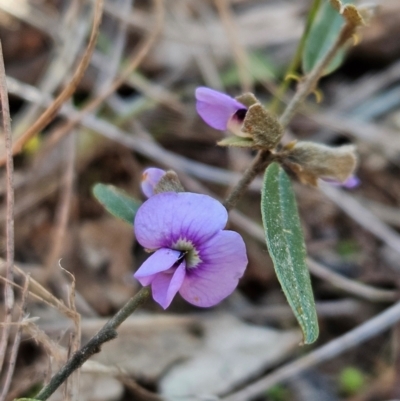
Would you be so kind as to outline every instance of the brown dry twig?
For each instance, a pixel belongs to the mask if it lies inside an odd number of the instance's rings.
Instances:
[[[22,329],[22,323],[26,309],[26,303],[28,294],[29,282],[30,278],[28,274],[25,278],[24,286],[22,292],[22,297],[21,301],[19,317],[17,323],[17,331],[14,338],[14,342],[11,351],[10,358],[8,366],[7,374],[0,397],[0,401],[4,401],[8,393],[11,383],[12,378],[14,373],[17,356],[21,339]]]
[[[7,281],[4,286],[5,320],[5,325],[0,342],[0,370],[1,372],[4,361],[12,319],[12,314],[14,303],[14,292],[11,284],[14,280],[14,275],[13,271],[14,263],[14,198],[13,175],[12,140],[11,123],[5,72],[2,47],[0,41],[0,94],[3,130],[6,152],[6,172],[7,204],[6,233],[6,252],[7,256],[6,265],[6,275]]]
[[[71,285],[69,289],[69,297],[68,295],[69,306],[75,313],[75,318],[73,319],[74,325],[74,331],[71,335],[70,351],[72,354],[77,352],[81,345],[81,319],[80,314],[76,312],[75,295],[75,289],[76,283],[74,275],[66,270],[62,268],[60,263],[60,268],[64,270],[71,278]],[[77,400],[79,395],[80,372],[79,369],[72,374],[71,379],[70,399]],[[71,139],[72,143],[74,143],[72,136]]]
[[[94,12],[93,25],[88,45],[80,62],[71,80],[58,96],[36,121],[14,144],[12,150],[12,154],[14,155],[20,152],[26,143],[40,131],[49,124],[60,108],[72,95],[75,91],[85,72],[88,66],[96,44],[103,11],[103,0],[97,0],[96,3]],[[0,167],[6,163],[6,157],[2,157],[0,160]]]
[[[63,302],[53,295],[37,281],[31,277],[29,281],[29,294],[35,298],[55,308],[64,314],[71,319],[75,319],[75,312],[64,304]],[[25,279],[28,274],[16,265],[14,265],[14,273],[19,276]],[[0,277],[3,281],[8,282],[14,287],[21,288],[17,283],[11,282],[6,278]],[[0,258],[0,268],[3,263],[4,265],[4,260]],[[1,274],[1,268],[0,271]]]
[[[60,257],[63,247],[70,214],[72,197],[73,197],[74,184],[75,170],[74,172],[75,164],[75,135],[70,135],[67,139],[66,148],[66,152],[68,152],[63,180],[63,186],[61,190],[59,203],[57,208],[56,217],[56,228],[55,233],[52,239],[52,245],[46,261],[46,265],[47,275],[51,275],[58,259]]]

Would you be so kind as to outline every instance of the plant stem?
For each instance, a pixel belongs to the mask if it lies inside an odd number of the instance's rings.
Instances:
[[[298,109],[305,100],[308,94],[314,90],[325,69],[334,57],[339,49],[350,39],[355,31],[356,26],[350,25],[346,23],[341,30],[335,42],[323,58],[317,64],[311,72],[305,77],[303,82],[299,86],[297,91],[279,119],[281,126],[286,128]],[[224,206],[229,210],[235,207],[235,206],[250,184],[258,174],[268,163],[271,159],[271,152],[264,150],[260,150],[252,163],[244,173],[241,179],[233,189],[224,202]]]
[[[51,379],[48,385],[43,388],[33,399],[44,401],[48,399],[69,376],[94,354],[100,352],[101,345],[117,337],[116,329],[138,308],[145,303],[150,295],[150,287],[144,287],[121,308],[100,330],[90,341],[74,354],[67,362]]]
[[[266,165],[271,155],[270,151],[264,150],[260,150],[250,166],[246,170],[240,180],[233,189],[223,203],[228,211],[235,207],[237,203],[250,184],[254,179],[262,170]]]

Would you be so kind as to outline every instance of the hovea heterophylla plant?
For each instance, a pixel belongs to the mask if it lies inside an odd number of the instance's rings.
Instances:
[[[302,329],[305,343],[312,343],[318,338],[318,325],[310,279],[306,263],[306,251],[295,199],[288,172],[304,184],[317,185],[319,179],[349,188],[356,186],[359,182],[353,174],[356,165],[355,151],[353,146],[334,148],[308,142],[293,142],[282,144],[281,140],[287,124],[295,109],[315,87],[319,77],[331,71],[338,62],[336,58],[362,21],[356,8],[336,0],[331,0],[335,13],[335,20],[325,41],[312,38],[320,28],[320,20],[326,18],[326,13],[332,13],[332,5],[320,7],[307,32],[303,53],[303,66],[310,76],[299,90],[299,95],[280,118],[267,111],[254,95],[247,93],[234,98],[209,88],[199,87],[196,91],[196,109],[201,118],[214,129],[231,131],[233,135],[218,142],[222,146],[233,146],[251,148],[259,151],[261,165],[257,165],[257,171],[265,170],[261,202],[261,211],[267,245],[279,280],[289,303]],[[135,231],[139,243],[152,253],[134,275],[144,285],[151,285],[154,299],[164,308],[168,307],[176,293],[180,293],[184,299],[198,306],[213,306],[233,291],[247,264],[247,258],[243,241],[239,234],[224,230],[228,215],[220,203],[207,196],[185,192],[178,180],[167,175],[161,169],[151,168],[143,174],[142,188],[148,200],[136,210]],[[242,187],[226,205],[230,209],[251,180],[246,178]],[[211,231],[203,230],[206,221],[220,222]],[[202,239],[197,238],[195,234],[202,233]],[[227,264],[232,266],[231,270],[226,268]]]

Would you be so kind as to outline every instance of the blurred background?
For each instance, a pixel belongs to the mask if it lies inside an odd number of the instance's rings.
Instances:
[[[13,321],[24,320],[11,328],[9,346],[0,380],[5,385],[17,326],[22,335],[12,384],[2,400],[33,396],[79,345],[87,340],[140,288],[131,275],[147,256],[134,239],[132,227],[108,214],[92,195],[91,189],[96,182],[113,184],[141,201],[140,179],[143,169],[151,165],[176,171],[187,190],[224,198],[254,156],[251,151],[216,147],[223,134],[207,126],[195,112],[194,88],[206,85],[234,96],[249,90],[278,114],[296,90],[297,81],[291,81],[280,102],[274,101],[304,31],[312,0],[104,0],[102,11],[100,1],[68,0],[0,0],[0,28],[10,101],[14,142],[23,137],[53,100],[70,83],[87,48],[95,14],[103,13],[96,43],[86,71],[76,90],[38,135],[32,137],[15,158],[15,283],[23,287],[29,272],[32,281],[23,316],[21,291],[17,287]],[[244,235],[250,263],[237,291],[218,307],[200,311],[177,297],[166,313],[152,301],[121,327],[118,339],[108,344],[50,400],[75,399],[86,401],[161,400],[215,400],[238,390],[280,366],[340,336],[390,306],[398,299],[400,282],[400,14],[399,0],[376,0],[375,18],[359,32],[357,45],[350,48],[338,70],[320,80],[321,102],[317,104],[312,94],[288,128],[292,137],[334,145],[355,143],[359,156],[359,187],[350,191],[327,185],[315,188],[294,183],[307,245],[321,332],[317,344],[300,348],[301,334],[279,286],[265,245],[259,206],[261,177],[256,180],[231,216],[229,227]],[[397,323],[388,331],[320,365],[299,372],[292,380],[266,387],[259,401],[400,400],[400,327]],[[5,173],[1,172],[0,196],[5,199]],[[0,207],[0,223],[5,226],[5,202]],[[1,247],[5,251],[5,235],[0,234]],[[0,318],[5,319],[4,307],[0,307]]]

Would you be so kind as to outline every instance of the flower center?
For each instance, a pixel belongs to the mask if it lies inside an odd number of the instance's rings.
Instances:
[[[243,122],[245,118],[247,113],[247,109],[240,109],[235,112],[234,117],[235,118],[240,122]]]
[[[186,263],[186,267],[189,268],[195,268],[201,261],[201,257],[200,259],[199,253],[192,242],[190,240],[186,240],[186,239],[181,238],[173,244],[171,248],[183,252]]]

